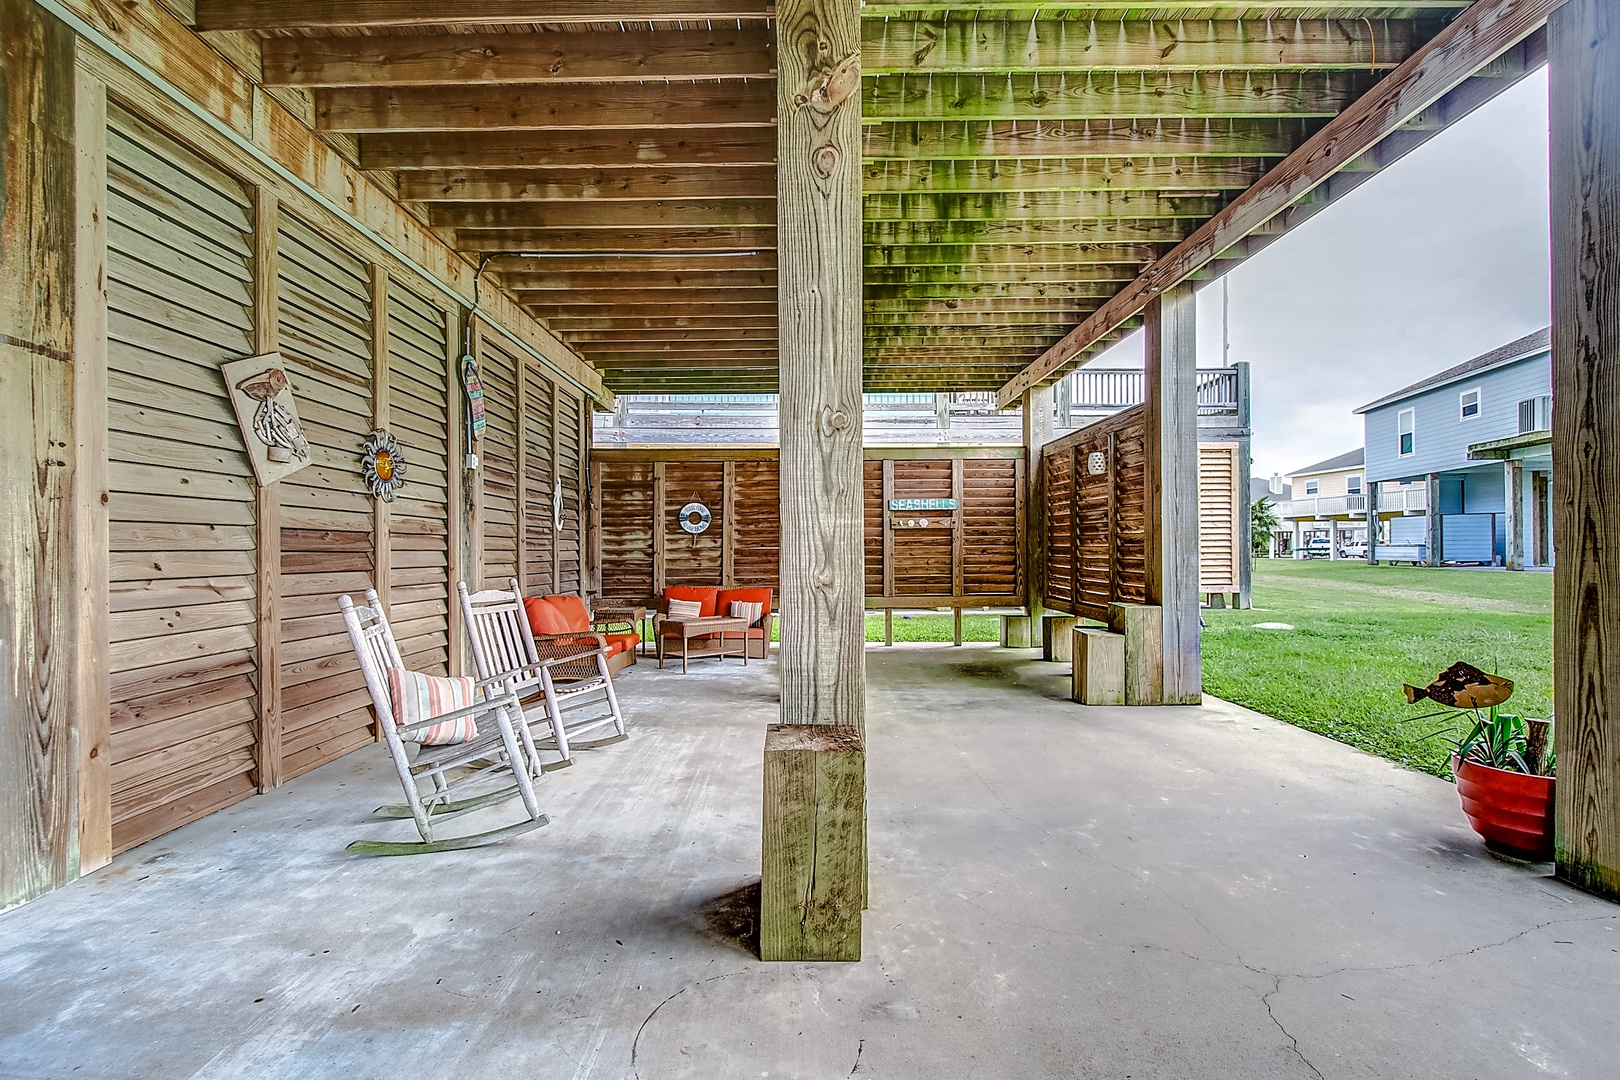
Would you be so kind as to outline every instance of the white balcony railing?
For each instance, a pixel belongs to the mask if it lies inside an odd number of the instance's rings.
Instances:
[[[1342,496],[1308,496],[1277,504],[1279,518],[1310,518],[1365,514],[1367,507],[1365,495]]]
[[[1379,508],[1381,512],[1395,513],[1409,511],[1423,511],[1427,509],[1426,488],[1418,486],[1410,487],[1386,487],[1379,490]]]

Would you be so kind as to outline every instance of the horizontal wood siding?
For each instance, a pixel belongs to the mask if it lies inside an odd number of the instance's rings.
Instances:
[[[724,465],[721,461],[706,462],[671,462],[666,464],[665,507],[663,523],[666,579],[670,585],[722,585],[723,538],[725,534],[723,477]],[[681,527],[680,509],[693,501],[705,505],[712,514],[711,526],[701,534],[690,534]]]
[[[447,674],[451,584],[449,580],[447,383],[445,358],[447,329],[444,312],[397,282],[389,282],[387,312],[389,427],[400,442],[407,465],[406,482],[389,506],[389,615],[409,668],[435,675]]]
[[[108,475],[110,488],[108,658],[110,700],[113,845],[120,852],[254,793],[257,642],[255,482],[219,365],[253,352],[252,201],[243,186],[181,145],[114,107],[108,124]]]
[[[639,600],[653,599],[661,581],[671,585],[726,585],[748,586],[778,588],[781,544],[779,472],[775,453],[719,450],[713,455],[676,453],[659,462],[657,451],[608,451],[595,455],[601,468],[599,553],[603,596]],[[910,600],[935,606],[1004,606],[1024,603],[1020,592],[1019,459],[993,451],[927,452],[869,449],[863,468],[864,543],[866,594],[869,600],[898,607]],[[889,512],[884,501],[884,466],[895,475],[894,498],[956,498],[955,470],[961,471],[958,511]],[[884,517],[896,520],[929,518],[929,526],[893,528],[893,595],[885,595]],[[711,528],[696,537],[679,528],[679,509],[693,500],[710,507]],[[664,479],[662,512],[655,543],[656,474],[661,465]]]
[[[483,486],[483,579],[485,588],[505,589],[518,574],[518,492],[516,484],[518,427],[517,384],[518,362],[512,354],[491,339],[485,339],[481,370],[487,425],[483,434],[479,472]]]
[[[555,592],[583,596],[585,589],[583,551],[585,534],[581,493],[584,487],[585,465],[584,424],[590,417],[581,398],[569,388],[555,386],[556,418],[556,468],[562,482],[562,528],[556,535],[558,575]]]
[[[361,444],[373,425],[372,368],[372,322],[369,267],[332,240],[284,213],[279,228],[279,344],[314,460],[280,483],[282,512],[280,597],[283,777],[291,779],[371,741],[373,723],[367,694],[335,601],[341,592],[359,596],[373,583],[374,501],[365,488],[360,466]]]

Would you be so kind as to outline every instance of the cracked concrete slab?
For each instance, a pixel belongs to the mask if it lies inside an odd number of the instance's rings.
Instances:
[[[689,677],[639,664],[618,680],[635,731],[631,742],[589,753],[540,785],[553,825],[497,848],[389,860],[346,855],[348,840],[409,829],[368,817],[396,785],[384,756],[370,749],[126,854],[100,873],[0,917],[0,1077],[462,1077],[514,1072],[543,1080],[721,1078],[1072,1078],[1612,1077],[1620,1040],[1620,909],[1559,885],[1545,868],[1488,856],[1464,824],[1451,786],[1218,701],[1201,708],[1083,708],[1064,700],[1067,671],[1020,650],[916,645],[870,651],[869,757],[873,901],[860,965],[760,964],[748,950],[757,893],[762,729],[775,718],[774,664],[702,661]]]

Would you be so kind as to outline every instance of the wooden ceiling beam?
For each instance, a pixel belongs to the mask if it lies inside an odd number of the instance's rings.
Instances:
[[[1031,387],[1049,380],[1069,365],[1094,352],[1106,334],[1142,311],[1162,290],[1177,285],[1245,237],[1265,225],[1393,131],[1539,29],[1560,0],[1478,0],[1373,89],[1330,122],[1258,183],[1241,195],[997,391],[1003,407]]]
[[[995,20],[979,19],[867,21],[863,27],[862,70],[866,76],[910,72],[1063,72],[1077,69],[1110,70],[1361,70],[1393,68],[1411,54],[1440,27],[1433,20],[1385,19],[1165,20]]]
[[[959,302],[965,300],[1027,300],[1066,301],[1072,304],[1075,299],[1104,299],[1117,293],[1118,285],[1112,282],[1088,282],[1084,283],[1022,285],[1008,283],[956,285],[877,285],[867,284],[863,292],[864,302],[869,305],[877,302],[912,303],[924,301]]]
[[[771,127],[777,118],[774,80],[763,79],[744,83],[683,83],[565,84],[494,87],[480,85],[318,88],[313,92],[317,130],[348,133],[460,131],[577,130],[605,128],[676,129],[726,127]]]
[[[532,203],[458,203],[430,205],[428,217],[431,228],[529,230],[637,228],[675,228],[775,226],[776,216],[775,200],[684,199],[593,203],[588,201]]]
[[[703,304],[683,303],[672,305],[652,303],[629,303],[604,306],[573,304],[551,305],[523,305],[530,313],[543,320],[553,317],[568,319],[586,318],[595,319],[610,317],[622,319],[675,319],[686,316],[697,318],[718,318],[731,316],[750,317],[775,317],[777,306],[774,301],[767,303],[733,302],[720,299],[712,303]]]
[[[729,273],[756,271],[775,272],[776,263],[774,251],[764,251],[755,254],[651,253],[628,254],[609,259],[596,256],[561,255],[532,257],[513,255],[499,256],[490,263],[486,271],[501,276],[527,274],[615,273],[632,275],[642,273],[659,274],[707,271]],[[1127,281],[1135,274],[1126,274]]]
[[[362,169],[404,171],[456,169],[507,169],[527,167],[597,169],[643,168],[658,169],[748,165],[769,166],[775,162],[776,138],[772,130],[753,128],[726,128],[684,132],[672,130],[635,130],[410,133],[362,135],[359,140]]]
[[[597,0],[549,0],[542,4],[527,0],[340,0],[196,0],[192,28],[200,31],[294,29],[337,29],[491,23],[526,24],[550,24],[652,21],[766,20],[774,10],[773,0],[617,0],[605,3]]]
[[[949,73],[869,77],[864,86],[863,119],[867,122],[1008,121],[1175,117],[1328,117],[1335,115],[1376,81],[1364,68],[1353,71],[1305,72],[1272,71],[1116,72],[1066,72],[1056,75],[986,75]]]
[[[613,169],[584,169],[569,167],[518,170],[438,169],[404,172],[399,175],[400,199],[407,202],[536,201],[586,200],[596,202],[619,200],[698,198],[775,198],[776,192],[775,164],[714,166],[702,169],[683,167],[663,168],[638,166]]]
[[[1025,124],[1000,122],[952,122],[883,124],[863,129],[863,156],[864,161],[935,159],[1063,159],[1109,157],[1284,157],[1309,136],[1317,122],[1293,119],[1206,119],[1182,121],[1168,118],[1137,122],[1127,120],[1058,122]]]
[[[867,223],[863,230],[866,244],[879,246],[993,244],[1029,245],[1177,243],[1198,223],[1175,219],[1056,219],[880,221]]]
[[[1135,279],[1135,267],[1109,264],[1069,265],[1026,264],[1018,266],[991,265],[868,267],[864,272],[865,285],[870,286],[912,285],[921,286],[965,287],[973,285],[1026,284],[1060,285],[1118,284]]]
[[[979,192],[1005,194],[1022,191],[1115,191],[1138,190],[1158,192],[1213,193],[1242,190],[1259,180],[1270,163],[1258,158],[1123,158],[1102,158],[978,160],[889,160],[868,162],[863,165],[863,190],[868,198],[880,193]]]
[[[720,271],[704,270],[697,271],[646,269],[630,272],[617,270],[507,273],[500,275],[503,286],[513,292],[586,291],[634,288],[638,290],[695,289],[776,288],[777,278],[775,271],[757,270]]]
[[[700,252],[757,251],[774,249],[776,241],[774,228],[749,228],[590,229],[559,230],[457,230],[455,246],[458,250],[483,253],[506,252],[554,252],[579,254],[625,252],[664,252],[671,251]]]
[[[561,291],[526,291],[521,293],[521,301],[525,306],[537,309],[557,308],[606,307],[621,305],[652,306],[677,309],[687,308],[700,315],[702,308],[719,304],[756,303],[765,307],[776,303],[776,290],[772,288],[742,288],[733,290],[695,289],[686,290],[668,289],[653,291],[622,286],[616,289]]]
[[[346,86],[517,84],[579,82],[641,82],[646,80],[761,79],[775,76],[770,32],[751,25],[696,30],[608,31],[582,33],[499,33],[397,36],[270,37],[261,42],[265,86],[333,87]]]
[[[746,341],[775,343],[778,339],[776,325],[765,327],[727,327],[625,330],[621,329],[567,332],[569,342],[583,345],[623,343],[636,344],[652,344],[680,342]]]
[[[865,265],[869,267],[921,266],[1060,265],[1115,264],[1143,267],[1157,258],[1166,245],[1138,244],[1098,244],[1036,245],[1022,246],[986,243],[978,245],[899,245],[887,246],[867,245],[865,249]]]
[[[862,202],[865,221],[941,221],[1039,219],[1187,218],[1204,220],[1216,213],[1225,202],[1220,197],[1206,194],[1180,196],[1152,191],[1102,191],[962,193],[879,194],[867,195]]]
[[[583,332],[618,332],[629,333],[678,329],[690,329],[695,331],[741,329],[776,329],[777,322],[776,316],[753,316],[637,318],[556,316],[547,320],[553,331],[565,336]]]

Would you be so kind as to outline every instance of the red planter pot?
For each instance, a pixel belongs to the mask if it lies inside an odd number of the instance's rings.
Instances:
[[[1460,760],[1453,754],[1452,763],[1462,807],[1473,828],[1491,846],[1521,857],[1547,859],[1553,856],[1554,779],[1495,769],[1472,761]]]

